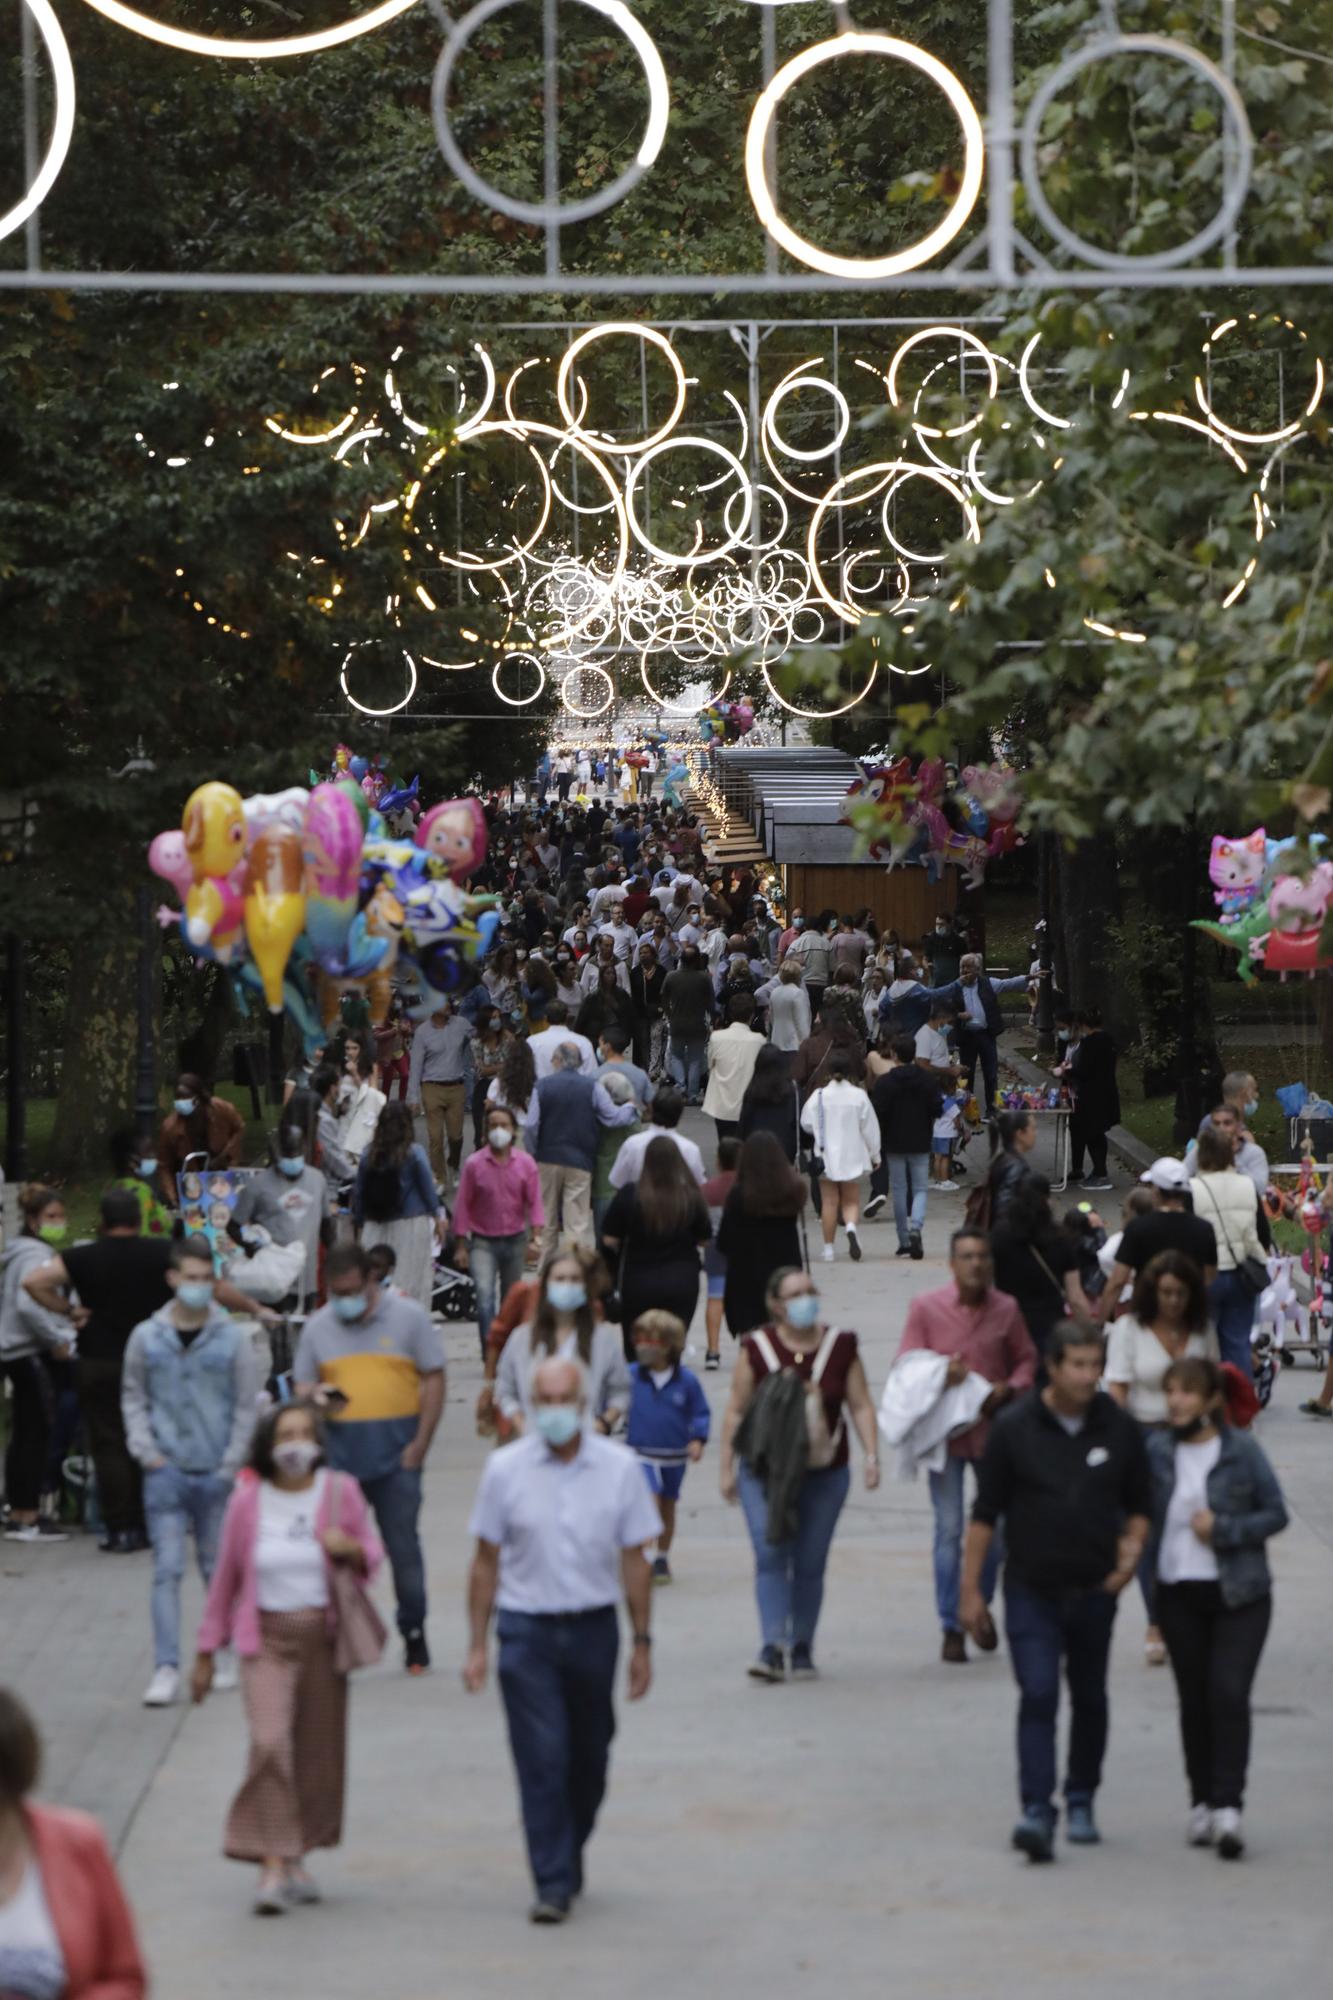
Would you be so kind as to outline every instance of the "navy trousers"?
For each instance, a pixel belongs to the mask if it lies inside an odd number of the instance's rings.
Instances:
[[[615,1729],[613,1696],[619,1637],[616,1610],[610,1606],[583,1613],[539,1616],[503,1610],[498,1615],[499,1678],[517,1774],[530,1866],[539,1897],[565,1903],[583,1888],[582,1856],[605,1792],[610,1748]]]

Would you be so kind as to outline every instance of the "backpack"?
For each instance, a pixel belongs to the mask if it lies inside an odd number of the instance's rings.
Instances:
[[[839,1338],[840,1328],[829,1328],[816,1354],[810,1379],[805,1386],[805,1410],[808,1470],[826,1469],[833,1463],[843,1437],[845,1418],[841,1416],[831,1432],[820,1386],[834,1346]],[[782,1373],[782,1365],[766,1332],[761,1329],[751,1335],[771,1374]]]

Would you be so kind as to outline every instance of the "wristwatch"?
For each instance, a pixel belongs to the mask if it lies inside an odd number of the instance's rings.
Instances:
[[[646,1632],[635,1632],[633,1635],[633,1642],[635,1646],[651,1647],[652,1643],[651,1635]]]

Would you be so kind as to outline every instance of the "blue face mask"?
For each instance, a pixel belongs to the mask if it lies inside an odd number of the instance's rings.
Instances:
[[[1258,1100],[1250,1100],[1245,1103],[1243,1107],[1243,1111],[1246,1118],[1250,1118],[1254,1116],[1260,1108]]]
[[[790,1326],[799,1329],[809,1329],[819,1321],[820,1301],[816,1293],[810,1292],[795,1296],[784,1302],[784,1311]]]
[[[331,1302],[336,1315],[340,1320],[350,1323],[358,1321],[364,1317],[368,1309],[369,1301],[364,1293],[349,1295],[333,1295]]]
[[[547,1293],[549,1303],[558,1312],[573,1312],[583,1307],[587,1300],[586,1288],[583,1283],[576,1281],[554,1281],[548,1284]]]
[[[277,1164],[280,1171],[291,1179],[299,1178],[305,1170],[305,1162],[304,1155],[297,1156],[283,1156],[278,1159]]]
[[[182,1117],[190,1117],[196,1109],[196,1100],[192,1098],[177,1098],[173,1100],[175,1111]]]
[[[157,1161],[153,1159],[140,1159],[136,1165],[136,1170],[139,1176],[145,1179],[152,1177],[157,1172]]]
[[[212,1301],[214,1294],[214,1285],[212,1281],[183,1281],[176,1287],[176,1295],[179,1303],[191,1311],[200,1311],[206,1309]]]
[[[578,1409],[570,1405],[539,1405],[534,1412],[534,1422],[537,1430],[550,1447],[559,1448],[571,1442],[581,1428],[582,1419]]]

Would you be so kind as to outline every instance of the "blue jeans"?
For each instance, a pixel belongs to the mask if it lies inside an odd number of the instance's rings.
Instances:
[[[499,1644],[498,1674],[516,1769],[531,1871],[539,1896],[565,1902],[582,1888],[582,1856],[605,1792],[610,1748],[615,1729],[613,1694],[618,1648],[618,1624],[614,1606],[579,1614],[540,1616],[501,1610],[496,1621]]]
[[[492,1237],[473,1235],[469,1240],[469,1268],[476,1294],[478,1327],[483,1355],[490,1326],[508,1289],[524,1275],[528,1237],[526,1230],[509,1235]]]
[[[143,1485],[146,1521],[154,1558],[151,1600],[155,1666],[180,1667],[180,1588],[186,1563],[187,1533],[193,1532],[197,1563],[206,1587],[212,1577],[223,1517],[233,1484],[229,1475],[188,1473],[166,1465],[145,1473]]]
[[[399,1632],[405,1635],[424,1629],[427,1607],[424,1564],[418,1530],[422,1483],[420,1470],[399,1466],[385,1475],[361,1482],[363,1491],[375,1515],[393,1576]]]
[[[743,1461],[738,1466],[739,1495],[753,1546],[756,1564],[756,1592],[762,1644],[780,1647],[800,1645],[812,1646],[823,1598],[825,1568],[837,1521],[848,1494],[851,1475],[847,1466],[807,1472],[800,1494],[797,1533],[793,1539],[776,1545],[767,1540],[768,1501],[763,1484]]]
[[[910,1233],[921,1234],[926,1219],[929,1176],[929,1153],[913,1154],[887,1154],[887,1161],[899,1247],[907,1248]]]
[[[702,1093],[708,1037],[694,1038],[679,1037],[673,1034],[670,1039],[669,1052],[669,1070],[688,1102],[699,1098]]]
[[[944,1632],[960,1631],[959,1614],[962,1545],[965,1525],[964,1482],[966,1459],[950,1455],[942,1473],[930,1472],[928,1478],[934,1517],[933,1558],[937,1612]],[[1003,1523],[997,1522],[982,1572],[982,1592],[987,1605],[991,1604],[1003,1555]]]
[[[1007,1574],[1005,1583],[1006,1631],[1014,1672],[1020,1688],[1018,1727],[1019,1794],[1022,1805],[1052,1812],[1056,1787],[1056,1733],[1061,1659],[1063,1655],[1072,1713],[1064,1794],[1067,1801],[1090,1801],[1098,1788],[1109,1727],[1107,1669],[1117,1598],[1099,1587],[1037,1592]]]
[[[1207,1290],[1216,1327],[1221,1361],[1234,1363],[1248,1381],[1252,1376],[1252,1359],[1250,1342],[1256,1303],[1254,1296],[1234,1271],[1218,1272]]]

